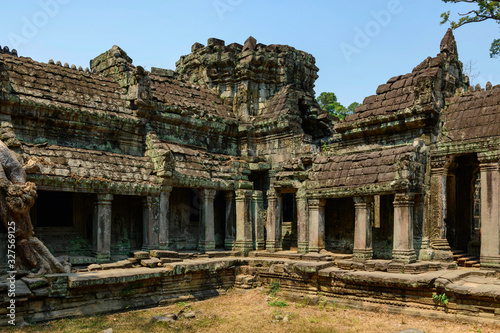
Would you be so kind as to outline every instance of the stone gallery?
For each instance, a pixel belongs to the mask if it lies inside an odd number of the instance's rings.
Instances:
[[[232,285],[243,287],[280,278],[298,293],[302,284],[328,286],[332,296],[356,303],[356,296],[337,289],[349,283],[379,304],[375,291],[383,286],[396,302],[406,303],[400,296],[409,292],[422,309],[435,307],[429,295],[437,290],[449,292],[462,305],[446,315],[473,312],[465,303],[472,292],[460,294],[450,285],[434,283],[439,274],[456,274],[444,280],[463,289],[468,275],[496,280],[495,269],[500,267],[500,86],[472,87],[464,74],[451,29],[441,41],[439,53],[422,61],[408,74],[392,77],[342,121],[319,107],[313,90],[318,70],[312,55],[285,45],[262,45],[250,36],[243,45],[210,38],[205,45],[195,42],[189,54],[181,57],[174,70],[136,66],[125,51],[115,46],[90,61],[90,70],[58,62],[39,63],[5,47],[0,50],[0,106],[3,174],[0,206],[5,228],[0,230],[1,244],[7,244],[10,219],[27,228],[16,234],[18,265],[25,270],[16,282],[23,293],[18,310],[26,318],[38,320],[124,309],[119,291],[134,286],[135,307],[156,305],[189,292],[205,293]],[[474,296],[474,302],[483,304],[483,317],[495,319],[500,310],[499,291],[493,288],[490,295]],[[376,270],[399,278],[389,283],[381,276],[369,282],[346,275]],[[78,313],[69,311],[68,304],[82,305],[91,299],[95,307]],[[419,280],[409,272],[429,274]],[[470,269],[456,273],[457,263]],[[7,261],[0,261],[2,271],[8,271]],[[5,259],[7,249],[4,245],[0,252]]]

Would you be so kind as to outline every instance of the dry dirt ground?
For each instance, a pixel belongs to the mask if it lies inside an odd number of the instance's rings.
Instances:
[[[198,302],[180,303],[165,307],[100,316],[79,318],[65,319],[18,328],[0,329],[7,332],[101,332],[112,327],[113,333],[122,332],[243,332],[394,332],[410,328],[417,328],[427,333],[434,332],[500,332],[500,325],[456,322],[380,312],[368,312],[327,304],[309,305],[305,303],[284,302],[279,295],[273,297],[266,294],[266,290],[254,289],[246,293],[231,291],[220,297]],[[188,319],[181,315],[179,319],[172,323],[162,322],[150,323],[152,317],[173,313],[178,313],[182,310],[195,312],[196,317]]]

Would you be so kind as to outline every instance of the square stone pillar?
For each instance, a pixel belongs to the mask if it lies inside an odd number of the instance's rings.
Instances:
[[[170,219],[169,212],[170,200],[170,195],[172,190],[172,186],[163,186],[160,195],[159,220],[159,249],[163,250],[167,250],[169,247],[169,239]]]
[[[210,189],[204,189],[200,191],[201,203],[200,226],[200,230],[199,251],[211,251],[215,250],[215,237],[214,214],[214,199],[216,194],[216,190]]]
[[[299,189],[296,196],[297,216],[297,237],[298,253],[307,253],[309,248],[309,229],[308,208],[306,194],[304,190]]]
[[[159,202],[158,198],[154,198],[150,196],[143,199],[143,250],[147,251],[153,249],[158,249],[159,243],[159,223],[157,213],[158,215]]]
[[[309,223],[309,252],[319,252],[320,250],[325,248],[325,199],[308,199]]]
[[[265,226],[263,210],[264,204],[263,191],[253,191],[252,198],[252,222],[253,232],[254,246],[253,244],[255,250],[265,250]]]
[[[246,254],[253,249],[252,228],[252,218],[251,205],[252,191],[240,189],[235,191],[236,201],[236,233],[235,250],[239,251]]]
[[[371,209],[372,207],[373,197],[369,196],[362,196],[354,197],[355,209],[355,221],[354,240],[353,259],[360,261],[368,260],[373,258],[372,239]]]
[[[110,260],[111,226],[112,206],[113,194],[98,194],[97,199],[94,203],[93,230],[93,252],[98,263],[106,262]]]
[[[225,250],[233,250],[235,241],[236,233],[236,220],[235,199],[235,195],[233,191],[226,191],[225,194]]]
[[[395,201],[393,202],[394,208],[394,224],[393,247],[392,256],[394,260],[401,261],[408,263],[415,262],[416,260],[416,255],[413,246],[413,218],[414,194],[410,193],[397,193],[395,196]]]
[[[452,260],[452,255],[449,244],[446,238],[446,234],[447,198],[446,193],[448,168],[452,160],[444,157],[439,158],[434,158],[431,162],[430,214],[430,244],[433,251],[433,260],[450,261]]]
[[[481,179],[481,239],[480,260],[481,268],[500,268],[500,173],[498,161],[491,162],[479,155],[480,165]]]
[[[267,191],[268,202],[267,219],[266,228],[267,236],[266,245],[266,249],[271,252],[275,252],[282,249],[281,243],[282,233],[281,227],[282,205],[282,196],[274,189],[272,189]]]

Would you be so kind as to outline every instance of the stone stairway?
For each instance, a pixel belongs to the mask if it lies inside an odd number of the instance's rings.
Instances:
[[[465,267],[480,268],[479,258],[464,252],[465,251],[459,250],[453,250],[452,252],[453,256],[453,260],[457,263],[458,266]]]

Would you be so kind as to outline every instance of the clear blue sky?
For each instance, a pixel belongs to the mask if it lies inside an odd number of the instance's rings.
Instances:
[[[181,55],[189,54],[192,43],[199,42],[206,44],[207,38],[214,37],[225,40],[227,44],[234,42],[243,43],[250,34],[263,44],[287,44],[314,55],[320,71],[315,90],[317,94],[323,91],[335,92],[340,102],[346,106],[355,101],[362,102],[364,97],[374,94],[378,85],[384,83],[392,76],[407,73],[428,56],[435,56],[439,51],[439,44],[448,26],[439,26],[440,14],[449,9],[455,18],[457,12],[466,12],[470,6],[446,4],[439,0],[318,0],[314,1],[294,0],[156,0],[144,1],[122,0],[118,1],[70,0],[11,0],[3,3],[0,24],[0,45],[15,46],[20,54],[44,62],[53,59],[84,67],[89,66],[89,60],[111,48],[115,44],[124,49],[136,64],[149,69],[153,66],[172,69]],[[490,42],[500,35],[500,26],[493,22],[484,22],[465,26],[455,31],[460,59],[464,62],[475,61],[475,71],[480,73],[473,83],[500,83],[500,59],[489,59]]]

